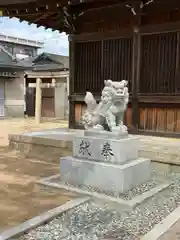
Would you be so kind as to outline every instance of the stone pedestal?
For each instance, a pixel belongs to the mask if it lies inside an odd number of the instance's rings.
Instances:
[[[75,137],[73,144],[73,156],[76,157],[87,160],[91,160],[100,162],[104,162],[118,164],[123,164],[131,160],[134,160],[138,158],[139,142],[139,138],[137,137],[132,136],[118,140],[113,138],[106,138],[99,136],[95,137],[95,136],[91,137],[85,136],[83,137]]]
[[[106,138],[103,133],[95,136],[91,136],[85,130],[85,136],[81,137],[76,137],[73,141],[73,156],[69,157],[61,158],[60,165],[60,177],[62,181],[76,186],[82,186],[82,185],[96,189],[106,192],[113,192],[119,194],[124,193],[145,182],[151,179],[151,164],[150,160],[142,158],[138,158],[139,144],[139,138],[134,136],[128,136],[119,140],[113,137]]]

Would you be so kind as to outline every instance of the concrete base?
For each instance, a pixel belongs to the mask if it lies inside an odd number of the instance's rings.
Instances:
[[[115,165],[106,163],[84,160],[72,157],[64,157],[66,158],[61,158],[60,163],[60,177],[61,181],[66,182],[70,184],[79,186],[83,185],[91,187],[95,189],[99,189],[106,192],[113,192],[118,194],[127,192],[140,184],[145,182],[151,179],[151,164],[150,160],[141,158],[137,160],[131,161],[130,163],[122,165]]]
[[[126,138],[119,139],[119,140],[111,138],[104,138],[100,136],[96,136],[92,137],[85,136],[83,137],[75,137],[73,141],[73,156],[78,158],[97,161],[100,162],[107,162],[115,164],[122,164],[126,163],[131,160],[137,159],[138,158],[139,146],[139,137],[133,136],[129,136]]]
[[[62,156],[66,156],[71,154],[72,152],[72,141],[76,134],[76,133],[66,131],[66,129],[54,129],[52,130],[47,130],[39,132],[29,132],[21,134],[10,134],[9,137],[9,148],[16,150],[23,154],[27,157],[40,159],[45,160],[49,162],[54,162],[58,163],[59,161],[59,157]]]

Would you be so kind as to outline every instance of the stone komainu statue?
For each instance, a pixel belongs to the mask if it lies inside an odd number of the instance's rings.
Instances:
[[[127,132],[127,128],[123,123],[124,113],[126,110],[129,99],[128,87],[127,86],[128,82],[125,80],[123,80],[119,82],[114,82],[111,80],[105,80],[104,83],[105,85],[102,91],[101,98],[101,100],[99,104],[96,103],[96,101],[91,92],[87,92],[84,100],[87,105],[87,109],[82,117],[82,122],[85,128],[85,129],[89,129],[106,130],[113,132],[116,131],[123,132]]]

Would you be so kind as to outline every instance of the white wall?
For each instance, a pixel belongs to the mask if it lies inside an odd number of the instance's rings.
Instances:
[[[23,117],[24,115],[24,107],[25,103],[24,96],[24,72],[19,72],[17,78],[10,79],[6,79],[5,82],[5,114],[6,116],[15,117]]]

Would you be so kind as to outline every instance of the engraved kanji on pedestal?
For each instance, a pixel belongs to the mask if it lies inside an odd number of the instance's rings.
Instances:
[[[110,143],[109,142],[105,142],[103,145],[101,152],[101,156],[103,156],[106,162],[107,160],[110,161],[111,161],[112,156],[114,156],[114,154]]]
[[[84,156],[89,155],[87,156],[91,156],[90,149],[90,144],[91,146],[90,142],[83,140],[82,140],[79,145],[79,154]]]

